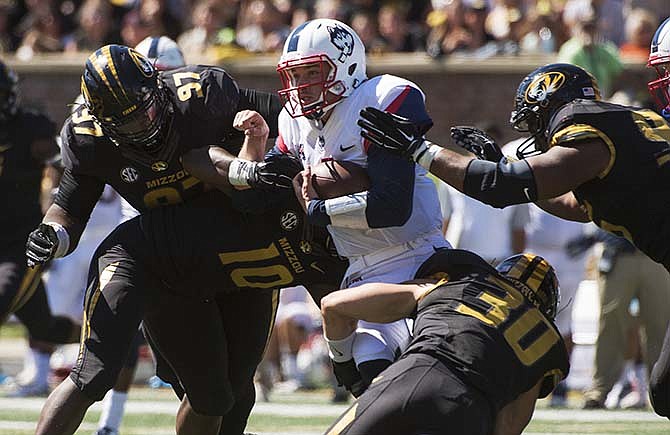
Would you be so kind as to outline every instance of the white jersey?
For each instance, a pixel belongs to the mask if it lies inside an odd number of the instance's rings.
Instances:
[[[367,144],[360,135],[360,128],[357,124],[359,113],[363,108],[370,106],[385,110],[391,110],[409,89],[418,87],[410,81],[390,75],[381,75],[365,81],[350,95],[333,108],[330,117],[322,128],[320,124],[305,117],[292,118],[285,109],[279,114],[279,131],[278,148],[284,152],[289,152],[302,159],[304,167],[313,166],[330,159],[350,161],[367,168]],[[422,167],[416,164],[412,215],[403,226],[380,228],[354,228],[332,225],[328,226],[339,254],[348,257],[356,257],[415,240],[421,236],[439,231],[441,227],[441,213],[435,186]],[[365,221],[365,212],[356,217]]]

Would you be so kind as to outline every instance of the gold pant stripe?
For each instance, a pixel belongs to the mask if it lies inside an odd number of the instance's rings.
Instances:
[[[33,295],[41,278],[42,265],[37,265],[32,268],[27,268],[26,272],[23,277],[18,290],[10,305],[8,312],[5,315],[8,316],[21,308]]]
[[[95,289],[90,295],[85,303],[85,308],[83,314],[80,341],[80,346],[78,359],[83,356],[84,344],[86,339],[90,338],[91,328],[90,321],[94,310],[98,302],[104,288],[110,281],[119,263],[118,261],[105,267],[98,277],[98,284]]]
[[[273,331],[276,319],[277,310],[278,310],[280,290],[278,289],[272,289],[272,312],[270,322],[268,326],[268,332],[263,352],[264,356],[268,348],[270,342],[270,338]]]
[[[351,424],[355,418],[358,405],[358,402],[356,402],[345,412],[326,434],[327,435],[339,435],[345,428]]]

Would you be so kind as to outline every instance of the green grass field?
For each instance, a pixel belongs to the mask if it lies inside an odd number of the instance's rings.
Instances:
[[[541,401],[532,422],[524,433],[529,435],[542,434],[589,434],[670,435],[670,421],[655,416],[649,411],[583,411],[576,409],[551,410],[546,408],[546,403]],[[249,421],[248,432],[261,434],[300,435],[320,435],[347,406],[329,404],[329,391],[314,391],[271,395],[271,403],[258,403]],[[174,434],[174,413],[178,404],[168,390],[155,390],[142,387],[132,390],[121,432],[124,435],[163,435]],[[32,434],[43,398],[31,399],[14,399],[0,398],[0,435],[25,435]],[[81,428],[77,431],[77,435],[89,435],[94,432],[100,409],[95,405],[87,415]]]
[[[539,401],[534,417],[524,433],[528,435],[551,434],[579,434],[670,435],[670,421],[656,416],[650,411],[583,411],[578,409],[582,400],[580,394],[572,393],[569,397],[569,409],[548,409],[546,400]],[[272,393],[269,402],[257,403],[250,418],[247,432],[266,435],[320,435],[349,405],[333,405],[329,403],[330,392],[326,390],[308,392]],[[121,431],[121,435],[174,435],[175,414],[179,403],[170,390],[140,387],[131,390]],[[0,435],[26,435],[33,434],[44,398],[15,399],[3,397],[5,392],[0,386]],[[0,329],[0,356],[7,356],[2,344],[14,342],[24,334],[22,326],[13,325]],[[95,431],[100,413],[100,407],[97,403],[89,411],[76,435],[91,435]]]

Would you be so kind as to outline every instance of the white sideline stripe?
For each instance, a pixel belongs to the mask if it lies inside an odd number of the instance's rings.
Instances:
[[[547,421],[551,420],[558,421],[593,422],[610,421],[667,421],[664,417],[660,417],[650,411],[618,411],[602,410],[554,409],[536,409],[533,416],[533,420]],[[349,405],[317,404],[294,404],[256,403],[252,411],[253,414],[264,415],[272,415],[298,417],[310,417],[317,416],[336,417],[340,415],[347,409]],[[126,414],[164,414],[175,415],[179,405],[177,401],[145,401],[129,400],[126,406]],[[44,398],[0,398],[0,410],[40,411],[45,400]],[[97,402],[90,408],[94,411],[101,411],[101,403]]]
[[[256,403],[252,411],[253,414],[272,415],[277,415],[301,417],[321,416],[336,417],[342,414],[348,407],[348,405],[339,405],[325,404],[321,405],[309,404],[290,404]],[[139,401],[129,400],[126,405],[125,412],[129,414],[164,414],[175,415],[178,409],[179,403],[170,401]],[[0,398],[0,409],[5,410],[40,411],[45,400],[44,398]],[[89,409],[95,411],[101,411],[101,402],[96,402]]]
[[[36,427],[36,422],[14,421],[0,421],[0,429],[5,430],[34,430]],[[92,431],[97,429],[97,424],[93,423],[82,423],[78,429],[84,429],[88,431]]]
[[[0,430],[15,430],[30,431],[35,429],[36,422],[10,421],[0,421]],[[132,427],[128,429],[128,433],[141,433],[155,435],[173,435],[175,430],[167,430],[161,429]],[[320,432],[284,432],[278,433],[260,432],[259,435],[320,435]],[[97,429],[97,424],[93,423],[82,423],[78,430],[93,431]]]
[[[602,410],[589,410],[567,409],[560,410],[546,409],[536,409],[533,415],[533,420],[546,420],[586,422],[598,422],[607,421],[611,422],[620,421],[646,421],[650,422],[657,421],[667,421],[666,418],[657,415],[651,411],[632,411]]]

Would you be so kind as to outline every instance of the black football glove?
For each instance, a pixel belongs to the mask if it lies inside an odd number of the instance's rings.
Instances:
[[[53,259],[58,247],[59,241],[54,228],[52,226],[40,223],[37,229],[34,230],[29,234],[26,246],[27,265],[32,268],[37,265],[42,265]]]
[[[491,161],[497,163],[504,157],[500,148],[496,143],[494,139],[490,137],[487,133],[477,128],[468,126],[455,126],[450,129],[451,138],[455,144],[471,152],[476,155],[478,159]]]
[[[416,162],[427,148],[423,137],[420,133],[415,123],[408,119],[388,112],[382,111],[373,107],[368,107],[360,111],[361,120],[360,118],[357,123],[362,129],[361,136],[369,141],[376,146],[399,154]]]
[[[271,155],[266,157],[265,161],[256,164],[249,181],[249,185],[254,188],[270,188],[293,189],[292,179],[303,169],[302,161],[291,155],[283,154]]]

